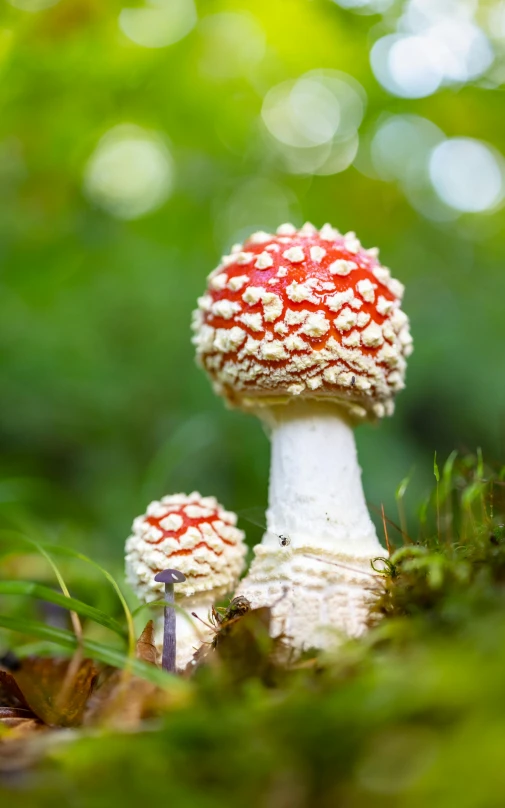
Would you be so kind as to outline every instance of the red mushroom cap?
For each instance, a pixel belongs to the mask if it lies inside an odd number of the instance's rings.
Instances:
[[[163,590],[164,574],[169,567],[186,577],[177,588],[177,596],[190,596],[211,590],[218,596],[232,590],[236,585],[243,568],[246,549],[243,532],[236,527],[237,518],[234,513],[224,510],[214,497],[202,497],[197,491],[188,495],[178,494],[163,497],[162,501],[154,501],[148,506],[146,514],[138,517],[133,521],[132,532],[126,543],[126,565],[127,579],[142,600],[154,600]]]
[[[393,397],[404,385],[406,357],[413,351],[407,316],[400,309],[403,287],[377,259],[377,249],[363,249],[354,233],[341,234],[328,224],[319,231],[309,223],[299,230],[287,223],[278,228],[277,234],[255,233],[242,245],[236,245],[211,274],[206,294],[199,299],[194,324],[198,360],[212,378],[216,390],[233,405],[248,408],[295,396],[336,400],[348,406],[356,416],[380,416],[393,412]]]

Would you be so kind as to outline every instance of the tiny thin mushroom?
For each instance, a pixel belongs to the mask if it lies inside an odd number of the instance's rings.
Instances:
[[[174,596],[174,583],[182,583],[186,581],[186,576],[178,570],[174,569],[166,569],[156,575],[154,580],[159,583],[164,583],[165,587],[165,599],[166,605],[164,609],[164,626],[163,639],[162,668],[167,671],[174,673],[176,669],[176,617],[174,605],[175,601]]]

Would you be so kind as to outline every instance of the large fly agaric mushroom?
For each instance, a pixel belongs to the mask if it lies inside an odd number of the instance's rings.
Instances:
[[[131,534],[126,543],[126,577],[141,600],[148,602],[160,599],[164,589],[163,573],[168,568],[174,568],[182,575],[175,594],[175,603],[184,608],[186,616],[179,610],[176,615],[177,653],[177,668],[184,668],[201,642],[203,623],[196,626],[189,616],[193,612],[206,622],[211,606],[234,589],[243,569],[246,550],[243,532],[236,527],[237,518],[235,514],[224,510],[214,497],[203,497],[195,491],[189,495],[175,494],[151,503],[145,515],[135,518]],[[163,620],[158,620],[158,644],[161,650],[163,640]]]
[[[238,589],[254,606],[273,605],[274,633],[284,632],[296,647],[325,647],[335,639],[335,627],[350,635],[358,635],[365,626],[367,582],[371,571],[370,560],[383,553],[365,503],[352,428],[358,421],[379,419],[394,412],[393,396],[403,388],[407,357],[413,349],[406,316],[400,307],[403,287],[378,260],[378,249],[364,250],[353,232],[342,235],[328,224],[319,231],[308,223],[299,230],[287,223],[278,228],[276,235],[259,231],[233,250],[210,275],[207,289],[195,314],[194,326],[198,360],[210,376],[216,390],[231,405],[258,415],[270,432],[272,448],[267,529],[250,570]]]

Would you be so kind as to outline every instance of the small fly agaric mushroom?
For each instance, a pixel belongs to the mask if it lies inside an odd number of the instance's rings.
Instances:
[[[267,529],[250,570],[238,589],[254,606],[273,605],[274,633],[284,632],[296,647],[325,647],[335,639],[335,627],[355,636],[365,628],[367,583],[371,559],[383,553],[365,503],[352,428],[356,422],[392,415],[394,395],[403,388],[407,357],[413,349],[406,316],[400,307],[404,287],[378,262],[378,249],[365,250],[352,232],[342,235],[328,224],[319,231],[309,223],[299,230],[289,223],[278,228],[276,235],[258,232],[233,250],[209,276],[208,288],[195,313],[194,327],[198,361],[211,377],[215,389],[229,404],[258,415],[270,431],[272,448]]]
[[[185,667],[192,657],[195,649],[201,643],[203,623],[196,626],[188,615],[193,612],[206,622],[212,604],[233,590],[243,569],[246,550],[243,532],[236,527],[237,518],[235,514],[224,510],[214,497],[203,497],[195,491],[189,495],[179,494],[163,497],[161,501],[154,501],[148,506],[146,514],[135,519],[133,523],[133,532],[126,542],[126,576],[139,598],[147,602],[159,599],[166,583],[162,573],[171,567],[181,573],[175,594],[175,604],[183,607],[187,615],[178,610],[176,614],[177,651],[176,665],[179,669]],[[158,620],[158,644],[161,651],[163,643],[163,620]]]

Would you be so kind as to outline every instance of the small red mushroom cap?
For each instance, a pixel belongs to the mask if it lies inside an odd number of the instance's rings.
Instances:
[[[198,360],[212,379],[216,390],[233,405],[247,408],[297,396],[309,398],[333,399],[346,406],[357,416],[381,417],[392,413],[394,395],[404,387],[406,357],[413,351],[408,319],[400,307],[404,288],[378,260],[378,250],[363,248],[354,233],[341,234],[329,224],[318,230],[308,223],[298,231],[292,224],[279,226],[276,234],[255,233],[232,251],[210,275],[206,293],[199,300],[193,326]]]
[[[236,585],[243,569],[246,550],[243,532],[236,527],[237,518],[234,513],[224,510],[214,497],[203,497],[197,492],[188,495],[176,494],[151,503],[146,513],[134,520],[131,535],[126,543],[126,578],[143,601],[156,600],[164,588],[166,570],[182,573],[182,581],[177,585],[176,596],[192,596],[203,592],[214,591],[218,597],[232,590]]]

